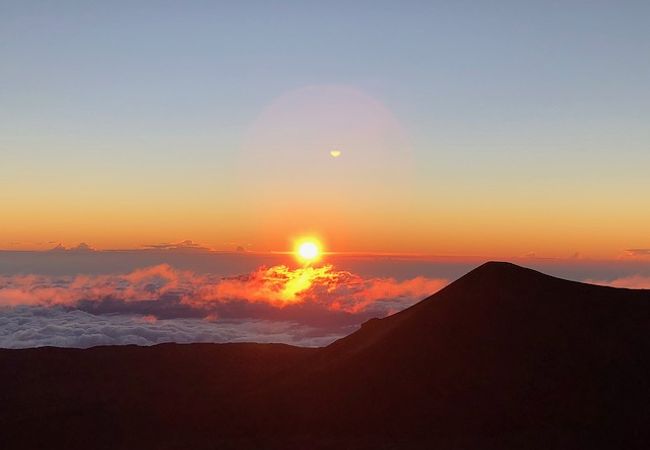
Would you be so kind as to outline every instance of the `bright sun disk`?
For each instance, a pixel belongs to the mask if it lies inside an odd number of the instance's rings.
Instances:
[[[312,240],[307,240],[300,243],[297,247],[297,255],[300,260],[306,263],[314,261],[318,259],[320,255],[320,248],[318,243]]]

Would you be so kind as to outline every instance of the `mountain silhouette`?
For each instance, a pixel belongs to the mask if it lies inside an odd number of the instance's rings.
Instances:
[[[123,346],[82,349],[44,348],[0,351],[0,437],[2,448],[133,449],[344,448],[437,448],[442,449],[487,448],[648,448],[650,441],[650,291],[604,287],[564,280],[508,263],[492,262],[482,265],[421,302],[388,318],[368,320],[358,331],[323,348],[313,349],[276,344],[163,344],[151,347]]]

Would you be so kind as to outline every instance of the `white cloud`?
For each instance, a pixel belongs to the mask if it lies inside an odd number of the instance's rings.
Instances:
[[[149,316],[123,315],[96,315],[78,310],[67,310],[61,307],[40,307],[20,306],[2,309],[0,315],[0,348],[23,348],[45,346],[72,347],[85,348],[100,345],[121,345],[126,344],[151,345],[166,342],[186,343],[197,342],[277,342],[303,346],[319,346],[326,345],[352,330],[342,328],[337,334],[292,322],[261,320],[233,320],[179,319],[159,320]]]

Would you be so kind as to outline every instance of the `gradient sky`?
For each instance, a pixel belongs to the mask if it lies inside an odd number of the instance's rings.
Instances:
[[[514,256],[532,252],[542,256],[614,258],[629,248],[650,248],[650,126],[650,3],[645,1],[429,2],[138,2],[0,1],[0,248],[34,249],[88,242],[99,248],[126,248],[191,239],[220,250],[242,245],[257,251],[289,249],[291,237],[307,233],[319,234],[330,250],[345,251]],[[328,155],[333,148],[343,152],[337,159]]]

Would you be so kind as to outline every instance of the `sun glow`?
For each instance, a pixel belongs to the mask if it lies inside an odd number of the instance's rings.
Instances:
[[[309,264],[316,261],[320,259],[321,253],[321,247],[320,243],[316,240],[311,238],[306,238],[298,241],[295,248],[295,255],[297,259],[301,262],[305,264]]]

